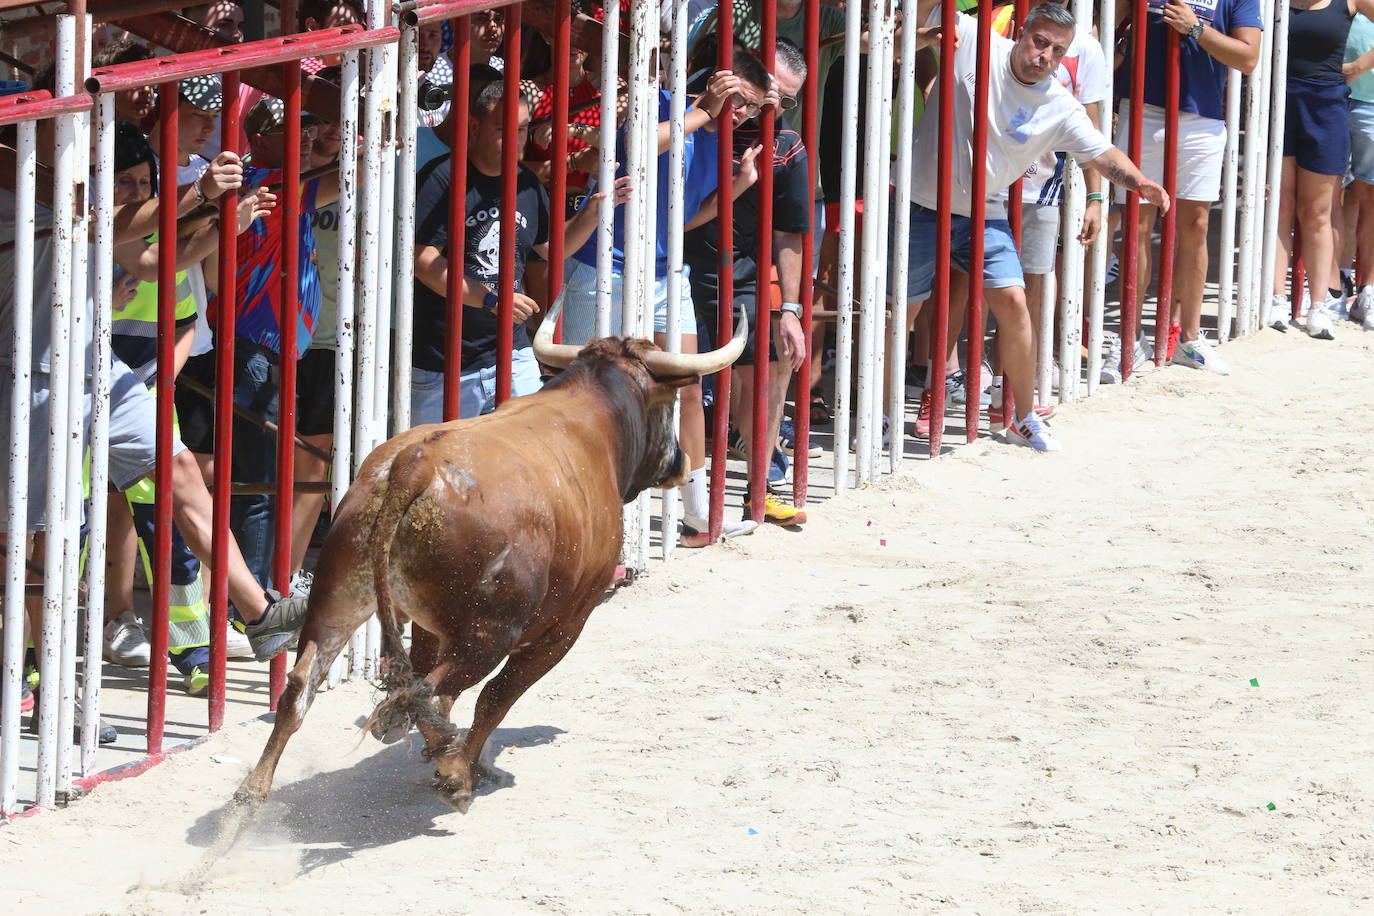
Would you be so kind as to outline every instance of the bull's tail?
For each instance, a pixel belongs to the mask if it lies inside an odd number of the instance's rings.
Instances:
[[[418,443],[398,453],[394,458],[388,473],[385,492],[373,526],[370,545],[378,617],[382,628],[383,650],[386,662],[383,684],[389,692],[409,685],[413,678],[413,672],[402,642],[400,626],[393,604],[389,581],[390,555],[396,533],[406,512],[433,480],[433,465],[426,459],[423,444]]]

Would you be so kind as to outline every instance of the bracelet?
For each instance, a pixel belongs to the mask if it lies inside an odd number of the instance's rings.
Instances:
[[[203,205],[208,203],[208,199],[205,195],[201,187],[201,182],[202,175],[197,177],[192,183],[192,187],[197,199],[198,204]]]
[[[783,302],[780,306],[781,311],[790,313],[800,318],[802,313],[802,308],[801,304],[793,302]]]
[[[1104,196],[1102,192],[1089,192],[1086,196],[1086,202],[1101,202],[1104,200]]]
[[[495,313],[499,306],[499,299],[496,293],[489,290],[486,294],[483,301],[483,308]]]

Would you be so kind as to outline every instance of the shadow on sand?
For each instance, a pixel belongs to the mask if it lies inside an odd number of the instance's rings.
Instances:
[[[419,757],[424,741],[413,731],[406,739],[361,758],[347,768],[326,770],[275,788],[254,823],[246,829],[233,848],[288,845],[302,847],[299,875],[350,858],[357,851],[384,846],[423,835],[442,836],[457,828],[459,814],[437,798],[430,786],[433,768]],[[488,741],[481,759],[496,776],[480,782],[473,794],[477,799],[514,784],[514,776],[491,763],[506,747],[529,748],[552,743],[564,731],[552,726],[533,726],[522,728],[498,728]],[[217,843],[226,806],[204,813],[187,832],[187,843],[199,847],[211,847]]]

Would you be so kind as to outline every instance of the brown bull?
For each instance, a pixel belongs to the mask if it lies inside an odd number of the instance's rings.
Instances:
[[[400,739],[417,723],[436,768],[434,786],[441,798],[460,811],[469,805],[483,745],[517,699],[566,654],[613,577],[622,541],[622,506],[647,488],[676,485],[686,478],[686,459],[677,442],[671,411],[676,389],[734,362],[744,346],[744,320],[727,346],[707,354],[669,355],[643,339],[604,338],[581,349],[550,342],[557,306],[533,344],[541,363],[565,370],[540,392],[508,402],[489,416],[415,428],[388,441],[370,454],[340,506],[320,555],[296,661],[279,704],[275,725],[258,764],[236,792],[231,812],[250,813],[265,799],[286,743],[299,726],[332,663],[356,629],[376,611],[382,624],[386,697],[368,722],[373,735],[388,742]],[[480,693],[471,728],[462,733],[447,720],[456,697],[488,676],[505,659],[505,665]],[[416,624],[413,658],[404,652],[400,627],[406,616]]]

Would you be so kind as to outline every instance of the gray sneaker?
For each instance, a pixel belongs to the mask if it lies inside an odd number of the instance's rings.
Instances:
[[[106,662],[125,667],[148,667],[150,663],[151,646],[146,631],[141,623],[132,612],[126,612],[104,625],[102,655]]]
[[[300,630],[305,617],[308,600],[306,596],[293,594],[284,597],[271,589],[265,592],[269,602],[267,609],[259,620],[250,624],[243,624],[242,629],[251,644],[255,658],[259,661],[267,661],[284,651]]]

